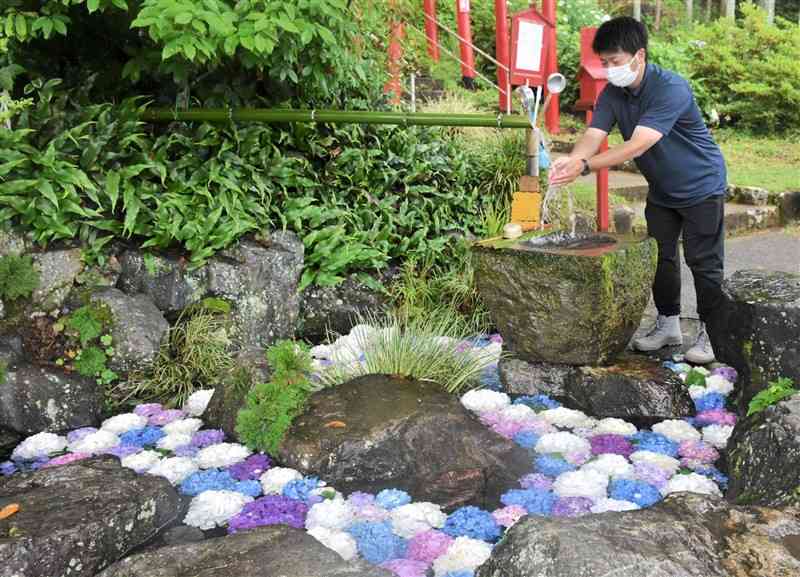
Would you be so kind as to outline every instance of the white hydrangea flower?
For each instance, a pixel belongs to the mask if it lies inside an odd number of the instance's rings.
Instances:
[[[354,538],[347,532],[340,530],[331,529],[321,526],[316,526],[307,532],[325,546],[339,554],[342,559],[346,561],[351,561],[357,557],[357,544]]]
[[[211,490],[202,492],[192,499],[187,513],[184,519],[184,524],[206,530],[212,529],[217,526],[224,526],[231,518],[240,513],[245,505],[255,499],[238,492],[224,490],[216,491]]]
[[[690,396],[694,401],[705,395],[709,392],[706,387],[698,385],[691,385],[688,390]]]
[[[190,475],[199,470],[196,464],[191,458],[183,457],[171,457],[160,461],[146,472],[151,475],[164,477],[173,485],[178,485]]]
[[[681,492],[690,492],[710,495],[718,497],[722,496],[720,489],[714,481],[706,476],[695,473],[676,475],[669,480],[662,492],[665,496],[672,493]]]
[[[204,414],[211,399],[214,393],[214,389],[205,389],[196,391],[190,395],[184,404],[183,408],[184,412],[193,417],[198,417]]]
[[[571,432],[575,435],[585,439],[589,439],[597,434],[594,428],[582,427],[574,428]]]
[[[157,448],[172,451],[179,447],[187,445],[191,443],[192,438],[192,434],[177,433],[173,433],[160,438],[157,442]]]
[[[587,470],[596,471],[612,478],[629,478],[633,475],[634,469],[633,465],[622,455],[614,454],[602,454],[582,466],[580,470]]]
[[[595,434],[616,434],[624,436],[634,435],[637,431],[636,426],[621,419],[617,418],[604,418],[597,422],[594,429]]]
[[[162,428],[166,435],[181,434],[188,435],[192,435],[200,429],[203,425],[203,420],[196,418],[188,418],[174,421],[166,425]]]
[[[305,525],[308,530],[320,527],[327,529],[340,530],[344,529],[353,523],[354,516],[354,512],[350,504],[346,501],[342,499],[331,499],[314,504],[309,510],[306,519]]]
[[[687,422],[682,420],[667,420],[656,424],[652,427],[652,431],[663,435],[675,442],[679,443],[685,441],[693,441],[700,440],[701,436],[700,432]]]
[[[467,392],[461,398],[462,405],[469,410],[477,413],[503,410],[511,404],[510,398],[507,394],[486,389],[475,389]]]
[[[609,478],[604,474],[598,471],[589,469],[567,472],[563,473],[557,477],[553,485],[553,489],[556,494],[561,497],[586,497],[594,500],[598,500],[606,497]]]
[[[147,425],[148,420],[146,417],[131,413],[117,415],[103,421],[100,429],[119,435],[131,430],[143,428]]]
[[[312,358],[316,360],[329,359],[331,355],[332,351],[332,347],[328,345],[318,345],[310,348],[310,354]]]
[[[704,427],[702,430],[703,440],[708,443],[719,449],[724,449],[727,445],[729,439],[733,431],[734,427],[731,425],[720,425],[715,424]]]
[[[478,347],[471,349],[471,355],[477,359],[485,359],[491,362],[498,362],[502,354],[502,343],[491,342],[490,344],[484,347]]]
[[[492,549],[491,545],[483,541],[465,537],[457,537],[444,554],[434,560],[433,566],[435,577],[443,577],[446,573],[460,571],[464,570],[471,571],[484,563],[490,557]]]
[[[442,512],[440,506],[429,502],[415,502],[392,509],[390,515],[392,523],[392,529],[394,533],[404,538],[410,539],[417,534],[432,528],[439,528],[443,527],[447,518],[446,514]]]
[[[225,468],[245,460],[253,452],[246,447],[240,444],[232,443],[220,443],[203,448],[199,451],[195,457],[198,466],[203,469],[216,468]]]
[[[138,453],[121,458],[121,466],[131,469],[140,474],[147,472],[159,462],[162,458],[161,454],[155,451],[149,450],[145,450]]]
[[[680,468],[680,462],[676,459],[663,454],[649,451],[637,451],[630,455],[630,460],[635,464],[641,462],[653,464],[670,473],[673,474]]]
[[[57,453],[62,451],[67,447],[68,443],[66,437],[47,432],[40,432],[26,439],[16,447],[12,453],[12,460],[34,460],[38,458],[46,457],[53,453]]]
[[[580,411],[566,408],[567,407],[560,407],[555,409],[549,409],[541,412],[537,415],[556,426],[564,428],[575,428],[579,427],[586,428],[594,428],[595,420]]]
[[[275,467],[266,471],[260,478],[264,495],[275,494],[281,494],[285,485],[291,481],[302,479],[303,475],[298,471],[294,469],[281,467]]]
[[[503,421],[522,422],[529,422],[537,420],[536,413],[529,406],[522,404],[512,405],[505,408],[501,411],[501,417]]]
[[[99,454],[120,444],[120,438],[112,432],[101,429],[88,435],[77,441],[68,445],[69,452],[79,452],[93,454]]]
[[[734,384],[726,379],[721,375],[711,375],[706,378],[706,387],[707,392],[714,392],[719,393],[725,396],[729,395],[734,390]]]
[[[605,498],[597,501],[591,508],[591,513],[617,512],[637,510],[640,508],[637,504],[629,501],[612,499],[610,498]]]
[[[591,451],[591,445],[589,441],[583,438],[568,432],[557,432],[543,435],[540,437],[535,447],[536,452],[541,454],[554,453],[559,453],[563,454],[570,453],[585,453]]]

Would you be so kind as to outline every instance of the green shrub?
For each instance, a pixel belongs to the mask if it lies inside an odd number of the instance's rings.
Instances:
[[[79,308],[53,326],[59,331],[66,329],[65,333],[68,339],[67,351],[75,349],[72,365],[82,376],[95,378],[100,385],[108,385],[117,379],[118,375],[106,365],[114,353],[113,338],[109,333],[113,325],[113,316],[110,310],[104,303],[90,303]],[[64,365],[66,360],[62,358],[56,360],[57,364]]]
[[[747,416],[757,413],[772,405],[784,399],[794,395],[800,392],[800,390],[795,389],[793,381],[788,378],[780,378],[775,381],[769,383],[767,388],[761,391],[753,397],[748,406]]]
[[[38,288],[40,281],[39,272],[34,268],[32,258],[29,256],[7,255],[0,258],[0,298],[11,300],[15,300],[21,297],[26,298],[30,297],[36,288]]]
[[[311,390],[311,386],[306,374],[311,367],[311,358],[307,348],[303,345],[290,341],[280,341],[267,350],[267,358],[272,372],[270,382],[255,385],[247,395],[245,407],[237,414],[236,432],[244,443],[251,449],[276,454],[283,439],[294,418],[302,413]]]

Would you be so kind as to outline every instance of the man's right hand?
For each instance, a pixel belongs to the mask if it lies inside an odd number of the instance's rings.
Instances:
[[[571,156],[565,156],[554,160],[551,166],[549,176],[549,183],[552,185],[561,185],[568,184],[575,180],[580,174],[583,169],[583,162],[580,158],[576,158]]]

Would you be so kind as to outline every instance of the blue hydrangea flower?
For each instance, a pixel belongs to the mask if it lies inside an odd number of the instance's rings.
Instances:
[[[697,412],[700,412],[717,409],[724,409],[726,400],[722,394],[716,392],[712,392],[695,399],[694,402]]]
[[[663,454],[672,457],[677,457],[678,453],[678,444],[672,441],[664,435],[650,431],[640,431],[630,437],[631,442],[635,445],[637,450],[643,450]]]
[[[301,479],[292,480],[284,486],[282,493],[286,497],[300,501],[308,504],[312,496],[311,492],[320,486],[320,479],[314,476],[309,476]]]
[[[516,434],[513,438],[514,442],[521,446],[525,448],[530,449],[534,448],[539,439],[538,435],[531,431],[523,431]]]
[[[552,455],[540,455],[535,459],[534,463],[536,471],[547,476],[555,478],[564,473],[567,472],[576,470],[576,466],[569,463],[563,459]]]
[[[129,445],[142,447],[149,446],[155,446],[158,441],[166,435],[160,427],[148,426],[143,428],[130,430],[120,435],[120,443],[124,445]]]
[[[729,478],[724,474],[716,468],[712,466],[697,468],[694,472],[705,476],[711,479],[717,483],[722,490],[726,490],[728,485]]]
[[[0,473],[4,476],[9,476],[16,472],[17,469],[15,464],[11,461],[6,461],[0,464]]]
[[[528,406],[536,412],[540,412],[544,410],[558,408],[562,406],[560,403],[543,394],[538,394],[533,396],[527,395],[519,397],[514,400],[512,404],[523,404]]]
[[[228,471],[223,471],[216,469],[210,469],[202,471],[198,471],[188,476],[180,485],[180,492],[186,495],[195,496],[205,491],[212,490],[227,490],[234,491],[237,483],[233,478]]]
[[[518,505],[524,507],[528,513],[543,516],[549,516],[556,501],[556,497],[553,492],[537,489],[513,489],[501,495],[501,501],[505,506]]]
[[[236,482],[233,489],[235,491],[254,498],[261,496],[262,490],[262,486],[260,482],[256,480],[245,480]]]
[[[460,570],[458,571],[449,572],[443,575],[443,577],[474,577],[474,572],[469,570]]]
[[[492,364],[484,369],[481,374],[480,381],[481,386],[490,390],[501,392],[503,390],[503,386],[500,380],[500,376],[497,364]]]
[[[443,532],[453,537],[465,536],[475,539],[492,542],[499,538],[501,531],[500,527],[497,523],[492,514],[477,507],[471,506],[466,506],[458,509],[449,515],[442,529]]]
[[[377,505],[389,510],[411,503],[411,498],[409,494],[404,491],[396,489],[384,489],[377,494],[375,501]]]
[[[653,505],[662,499],[662,495],[656,487],[642,481],[625,479],[616,479],[611,481],[609,488],[609,495],[612,499],[623,500],[633,502],[643,508],[648,507]]]
[[[404,557],[406,553],[407,541],[393,533],[390,520],[382,522],[358,522],[350,526],[347,530],[356,541],[358,551],[361,556],[369,562],[377,565],[389,560]]]

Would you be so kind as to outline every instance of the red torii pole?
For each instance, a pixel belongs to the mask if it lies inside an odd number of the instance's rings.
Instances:
[[[509,67],[510,59],[510,42],[508,28],[507,0],[495,0],[496,34],[496,59],[504,66]],[[499,96],[499,109],[510,113],[510,107],[509,94],[507,94],[507,90],[509,79],[508,71],[501,66],[497,66],[497,74],[498,86],[500,87]]]
[[[542,0],[542,15],[554,25],[548,28],[549,32],[548,39],[549,48],[547,52],[547,60],[546,67],[547,75],[558,72],[557,39],[556,27],[557,25],[556,0]],[[552,94],[549,107],[545,112],[545,120],[548,131],[552,134],[558,134],[560,130],[559,97],[558,94]]]
[[[461,65],[463,84],[470,89],[474,88],[474,82],[476,75],[474,64],[474,54],[472,46],[470,15],[470,0],[456,0],[457,28],[458,34],[461,38],[459,42],[460,46]]]
[[[440,59],[440,55],[438,43],[438,31],[436,23],[436,0],[424,0],[424,11],[426,16],[425,21],[425,28],[428,44],[428,52],[434,61],[438,62]]]

